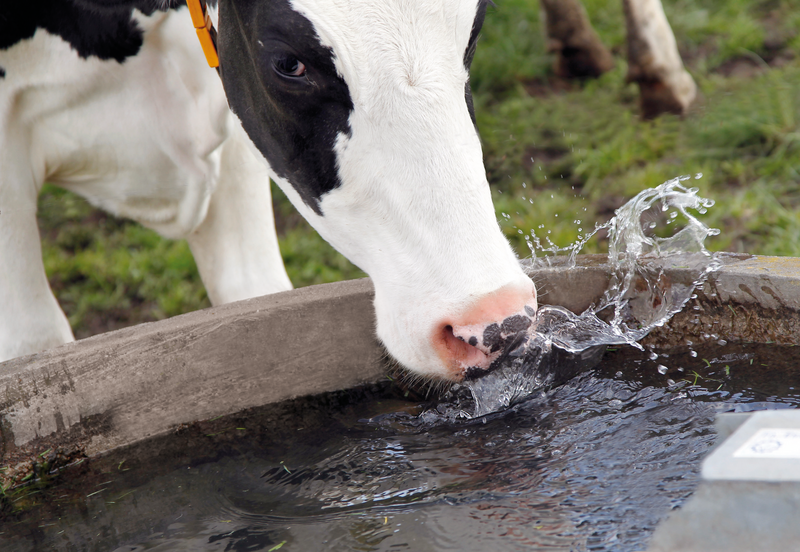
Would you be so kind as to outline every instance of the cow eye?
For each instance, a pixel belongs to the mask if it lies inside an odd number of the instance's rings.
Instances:
[[[306,66],[296,57],[290,54],[276,54],[273,58],[273,68],[280,75],[291,78],[297,78],[304,77],[306,73]]]

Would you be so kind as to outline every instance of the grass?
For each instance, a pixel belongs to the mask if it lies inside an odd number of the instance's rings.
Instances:
[[[698,84],[702,98],[687,117],[664,116],[648,123],[639,119],[636,86],[626,83],[624,20],[619,0],[585,0],[585,5],[598,33],[615,55],[616,68],[599,79],[582,83],[560,81],[552,76],[542,34],[538,4],[531,0],[498,0],[487,17],[471,75],[487,171],[502,228],[522,256],[530,255],[525,238],[533,231],[563,246],[575,240],[578,234],[611,217],[615,209],[638,192],[679,175],[703,173],[693,184],[718,204],[702,219],[722,232],[709,244],[712,249],[771,255],[800,255],[800,14],[790,0],[663,0],[686,65]],[[41,194],[39,216],[46,268],[53,288],[78,336],[201,308],[209,304],[186,243],[167,240],[135,224],[103,214],[73,195],[47,185]],[[281,193],[274,194],[286,269],[296,286],[357,277],[362,274],[324,242],[295,214]],[[602,239],[589,242],[587,252],[604,251]]]
[[[483,132],[487,170],[495,191],[496,207],[511,214],[509,234],[519,248],[524,246],[519,229],[525,234],[542,224],[558,236],[556,242],[567,243],[576,238],[579,229],[607,220],[615,208],[641,190],[680,175],[704,175],[695,184],[718,204],[704,220],[723,231],[711,248],[771,255],[800,255],[800,174],[800,135],[798,131],[800,67],[792,64],[746,79],[727,79],[713,74],[696,77],[703,92],[703,103],[684,120],[669,115],[647,123],[637,119],[634,88],[625,85],[623,72],[619,69],[573,92],[542,99],[519,93],[501,102],[489,102],[480,106],[479,125]]]
[[[39,197],[39,225],[42,236],[43,258],[51,287],[68,317],[77,338],[142,322],[157,320],[211,306],[187,243],[183,241],[168,240],[134,222],[117,218],[94,208],[81,197],[47,184]],[[281,237],[281,247],[288,274],[296,287],[366,276],[325,242],[299,217],[284,216],[284,230]],[[286,198],[275,188],[277,211],[286,213],[291,207]]]
[[[187,243],[163,239],[156,233],[130,221],[115,218],[93,208],[80,197],[47,185],[39,198],[39,222],[45,266],[51,286],[68,317],[77,338],[144,321],[159,319],[208,306],[208,300]]]

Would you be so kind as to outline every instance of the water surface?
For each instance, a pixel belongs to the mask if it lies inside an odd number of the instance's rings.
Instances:
[[[0,530],[0,550],[10,551],[81,550],[91,551],[204,550],[255,551],[420,551],[643,550],[656,523],[688,498],[698,483],[700,461],[714,442],[713,418],[717,412],[795,407],[800,399],[800,347],[730,346],[663,356],[626,348],[607,352],[601,365],[503,412],[473,419],[458,419],[451,414],[464,404],[422,404],[400,399],[391,384],[298,401],[278,408],[256,410],[188,428],[167,440],[157,440],[69,468],[47,484],[19,489],[10,498],[27,511],[5,515]]]

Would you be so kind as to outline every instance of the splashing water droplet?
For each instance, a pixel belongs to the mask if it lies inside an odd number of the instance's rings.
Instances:
[[[663,365],[658,365],[657,370],[661,375],[666,374],[669,368]]]
[[[576,267],[576,257],[587,241],[603,228],[608,232],[609,246],[608,260],[611,274],[609,285],[599,302],[579,315],[557,306],[541,306],[528,332],[528,341],[516,355],[483,377],[465,383],[471,393],[475,406],[472,416],[477,417],[506,408],[528,397],[546,391],[555,381],[555,374],[566,366],[573,371],[586,369],[598,361],[607,345],[626,344],[642,349],[638,342],[654,328],[663,325],[686,305],[698,285],[704,282],[708,274],[721,266],[717,257],[706,250],[704,241],[719,231],[707,227],[690,213],[690,209],[699,212],[714,203],[697,196],[698,189],[685,187],[679,183],[689,176],[671,180],[655,188],[644,190],[616,211],[616,216],[568,247],[558,247],[547,236],[545,248],[533,231],[528,243],[534,257],[525,263],[531,274],[538,268],[550,266],[552,257],[568,251],[567,268]],[[684,226],[678,226],[671,237],[646,236],[642,215],[654,208],[669,212],[677,211],[687,222]],[[680,278],[672,278],[666,271],[680,266]],[[664,375],[668,368],[659,364],[658,371]],[[551,254],[536,258],[535,250]]]

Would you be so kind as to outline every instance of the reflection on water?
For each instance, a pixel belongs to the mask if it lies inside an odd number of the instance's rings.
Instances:
[[[173,436],[169,450],[164,442],[150,442],[140,452],[125,450],[65,473],[49,488],[24,499],[41,505],[28,514],[3,519],[0,549],[4,551],[80,550],[95,551],[271,551],[420,551],[643,550],[656,523],[685,500],[697,485],[699,462],[714,441],[713,420],[715,412],[796,406],[800,398],[800,347],[728,346],[716,349],[696,349],[697,355],[652,355],[629,347],[607,353],[601,365],[506,411],[475,419],[459,419],[449,414],[456,408],[469,408],[470,394],[465,392],[452,403],[423,407],[393,399],[387,386],[357,401],[323,397],[297,404],[292,411],[260,417],[256,412],[220,422],[217,429]]]

